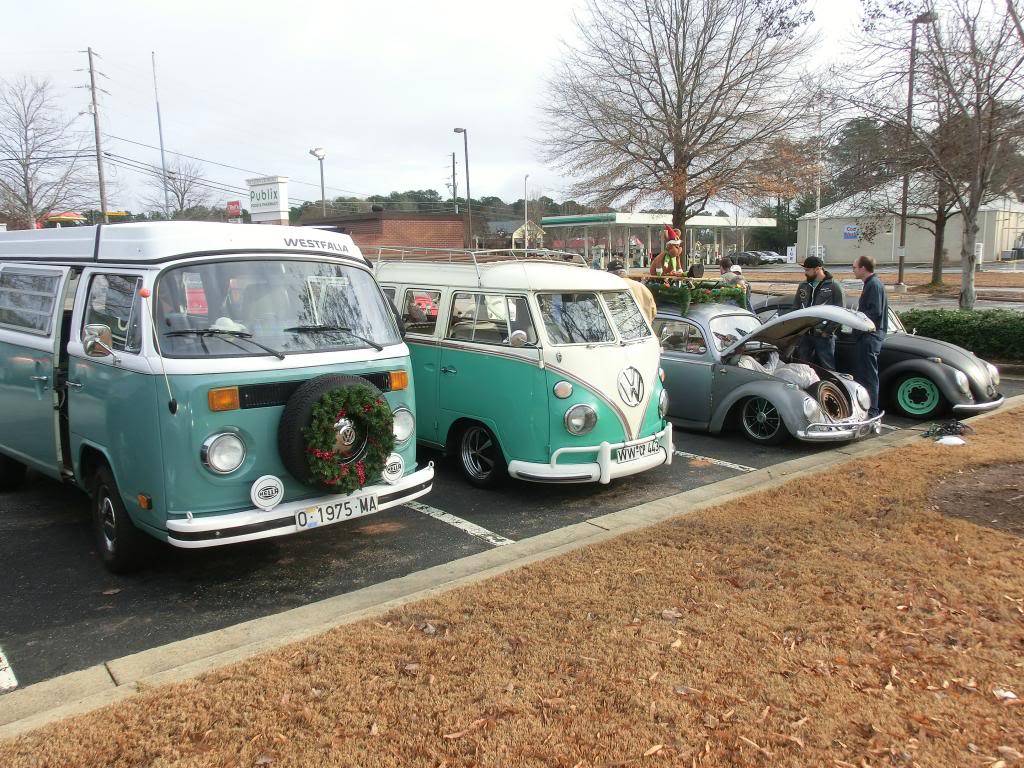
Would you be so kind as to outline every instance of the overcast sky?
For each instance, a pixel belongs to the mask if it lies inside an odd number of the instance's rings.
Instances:
[[[574,37],[572,17],[582,0],[521,0],[514,4],[480,0],[366,2],[224,3],[177,0],[173,3],[108,0],[97,5],[55,0],[45,3],[8,3],[0,30],[0,78],[24,74],[50,79],[69,112],[85,110],[88,103],[86,57],[81,51],[91,45],[100,55],[102,124],[104,133],[150,145],[158,145],[150,51],[156,52],[166,148],[256,172],[291,176],[290,198],[319,199],[318,168],[308,149],[324,146],[328,196],[382,193],[413,188],[433,188],[448,197],[452,151],[457,152],[460,194],[465,194],[461,138],[451,131],[456,125],[469,128],[470,178],[473,196],[497,195],[508,201],[522,197],[524,174],[530,173],[530,197],[546,194],[560,201],[566,182],[541,164],[536,145],[541,83],[559,54],[559,40]],[[856,20],[858,0],[817,0],[815,9],[823,42],[815,58],[827,64]],[[142,191],[138,173],[113,167],[109,208],[139,210]],[[108,138],[103,149],[143,163],[159,164],[157,150]],[[248,173],[206,164],[205,177],[241,189]],[[85,114],[80,119],[91,145],[91,122]]]

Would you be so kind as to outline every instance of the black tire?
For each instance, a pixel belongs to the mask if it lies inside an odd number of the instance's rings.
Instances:
[[[460,431],[456,441],[456,458],[463,475],[474,486],[485,489],[497,487],[507,479],[507,464],[498,442],[491,430],[482,424],[473,422],[465,425]]]
[[[382,397],[380,390],[361,377],[346,375],[327,374],[308,380],[295,391],[286,404],[278,426],[278,447],[281,460],[288,471],[294,478],[305,484],[320,487],[318,482],[310,476],[308,464],[304,431],[311,421],[313,407],[325,394],[333,390],[355,387],[363,387],[370,390],[375,397]],[[364,449],[360,448],[352,457],[352,462],[359,458]],[[366,435],[361,435],[358,439],[365,443]]]
[[[762,397],[751,397],[744,402],[740,412],[740,427],[745,437],[756,444],[763,445],[777,445],[786,441],[790,436],[780,413],[772,402]]]
[[[20,462],[0,454],[0,492],[5,492],[17,490],[23,484],[26,473],[26,466]]]
[[[94,537],[99,555],[105,567],[114,574],[124,574],[138,569],[143,561],[143,550],[146,544],[145,534],[134,525],[124,506],[113,475],[107,465],[101,465],[94,475],[91,491],[91,512]]]

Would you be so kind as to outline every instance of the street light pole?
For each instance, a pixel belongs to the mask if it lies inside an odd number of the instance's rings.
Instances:
[[[911,44],[908,80],[908,89],[905,132],[905,151],[909,152],[912,134],[913,102],[916,55],[917,24],[930,23],[937,20],[937,14],[930,11],[921,14],[911,21]],[[898,277],[896,289],[902,292],[906,290],[905,277],[906,237],[909,188],[909,172],[905,172],[902,181],[902,192],[900,222],[900,231],[898,255]]]
[[[322,217],[326,218],[327,215],[324,176],[324,161],[326,154],[323,148],[318,147],[309,150],[309,154],[319,160],[321,184]]]
[[[524,249],[528,249],[529,245],[528,216],[528,184],[529,174],[525,174],[524,179]]]
[[[466,240],[466,244],[468,248],[473,248],[471,198],[469,169],[468,152],[468,131],[464,128],[454,128],[454,133],[462,133],[464,141],[464,154],[466,185],[466,205],[467,213]]]

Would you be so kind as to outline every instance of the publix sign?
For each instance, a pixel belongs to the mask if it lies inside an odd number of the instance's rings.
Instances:
[[[286,219],[289,210],[287,188],[288,178],[280,176],[272,176],[248,179],[247,183],[250,193],[249,210],[253,217],[254,221],[262,220],[275,220],[282,217]]]

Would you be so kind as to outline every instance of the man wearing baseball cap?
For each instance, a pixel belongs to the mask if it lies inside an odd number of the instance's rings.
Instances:
[[[816,256],[808,256],[803,263],[806,280],[798,286],[794,302],[794,310],[817,305],[832,305],[844,308],[844,298],[841,285],[834,281],[832,274],[825,269],[822,259]],[[835,336],[836,328],[834,324],[823,322],[802,338],[798,350],[799,357],[807,362],[814,363],[830,370],[836,370],[835,346],[836,342]]]

